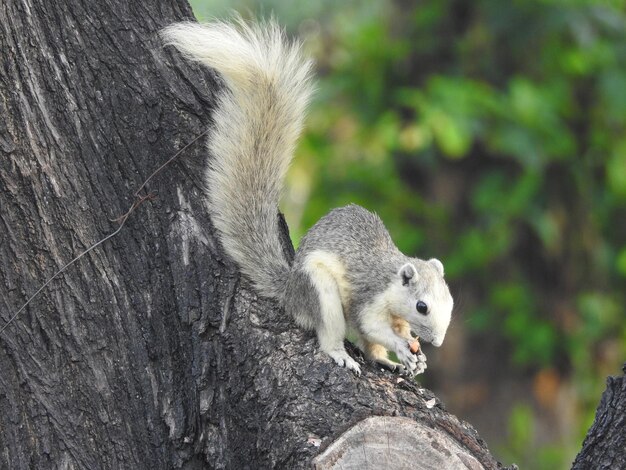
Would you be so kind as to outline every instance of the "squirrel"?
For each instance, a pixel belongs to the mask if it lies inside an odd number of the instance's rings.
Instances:
[[[361,375],[360,365],[345,351],[344,340],[347,330],[356,333],[357,344],[367,357],[388,368],[412,375],[422,373],[426,367],[426,357],[422,352],[412,353],[409,345],[416,340],[411,334],[438,347],[442,344],[451,318],[453,301],[444,278],[444,267],[438,259],[425,260],[404,256],[394,244],[381,219],[375,214],[357,205],[334,209],[318,221],[303,237],[291,263],[286,256],[280,239],[278,206],[284,179],[303,125],[306,108],[313,92],[311,60],[303,57],[300,42],[287,40],[283,30],[273,21],[249,24],[239,17],[232,22],[217,21],[205,24],[187,22],[170,25],[161,32],[164,42],[177,48],[186,59],[196,61],[217,71],[223,79],[226,88],[218,97],[208,138],[208,150],[211,156],[206,173],[207,206],[223,248],[261,296],[276,300],[300,327],[316,330],[320,348],[338,364]],[[388,359],[388,351],[394,352],[400,363]]]

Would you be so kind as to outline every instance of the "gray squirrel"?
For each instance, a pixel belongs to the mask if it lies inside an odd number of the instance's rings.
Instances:
[[[398,249],[378,216],[357,205],[334,209],[316,223],[303,238],[291,264],[285,256],[279,233],[278,205],[286,172],[302,127],[306,108],[312,93],[312,62],[302,57],[300,42],[289,42],[274,21],[250,24],[238,18],[231,23],[217,21],[208,24],[188,23],[174,24],[161,31],[165,43],[176,47],[186,58],[215,69],[225,81],[226,89],[220,94],[213,116],[214,124],[208,135],[208,147],[211,157],[206,175],[207,204],[224,250],[233,259],[261,296],[276,299],[301,327],[315,330],[321,349],[338,364],[360,374],[360,366],[345,350],[344,339],[348,329],[356,334],[358,345],[369,358],[389,368],[413,375],[426,369],[426,357],[420,350],[416,355],[411,351],[412,331],[420,339],[438,346],[442,345],[451,317],[453,301],[444,278],[444,265],[437,259],[423,260],[405,256]],[[388,359],[388,351],[394,352],[401,364]]]

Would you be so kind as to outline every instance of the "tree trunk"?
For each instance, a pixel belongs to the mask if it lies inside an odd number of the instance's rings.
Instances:
[[[599,470],[626,469],[626,377],[607,377],[607,388],[603,394],[597,410],[594,422],[588,432],[582,448],[573,465],[573,469],[594,469]],[[626,362],[622,370],[626,375]]]
[[[223,255],[203,205],[201,171],[204,161],[204,142],[199,142],[148,184],[158,198],[136,209],[120,233],[68,268],[39,295],[0,336],[0,469],[89,468],[131,469],[208,468],[335,468],[365,457],[365,462],[410,462],[413,470],[434,464],[447,469],[460,462],[468,468],[499,467],[473,429],[447,413],[432,394],[415,383],[366,365],[362,377],[355,377],[318,352],[314,336],[297,329],[272,302],[258,298]],[[156,32],[168,23],[193,17],[185,1],[124,2],[120,0],[5,0],[0,9],[0,231],[0,328],[37,288],[70,259],[118,227],[114,220],[134,203],[133,193],[154,170],[207,127],[219,81],[208,72],[182,61],[175,51],[163,49]]]

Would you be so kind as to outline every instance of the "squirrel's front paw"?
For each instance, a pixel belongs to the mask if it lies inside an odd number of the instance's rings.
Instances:
[[[416,370],[418,369],[418,355],[412,353],[408,342],[400,341],[397,345],[394,351],[400,362],[404,367],[407,374],[414,375]]]
[[[426,370],[427,366],[426,360],[427,360],[426,356],[421,351],[416,354],[415,355],[417,359],[417,362],[416,367],[414,371],[412,371],[412,376],[418,375],[422,373]]]

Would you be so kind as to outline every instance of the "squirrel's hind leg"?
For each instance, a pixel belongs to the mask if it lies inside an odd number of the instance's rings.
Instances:
[[[346,330],[346,324],[341,299],[340,288],[334,276],[334,272],[318,262],[307,266],[306,273],[317,294],[317,301],[315,307],[309,305],[309,309],[317,307],[314,324],[321,350],[330,356],[339,365],[350,369],[360,376],[361,370],[359,364],[345,351],[344,342]]]
[[[398,371],[403,372],[406,368],[401,364],[396,362],[389,359],[388,354],[388,350],[383,346],[379,344],[372,343],[362,339],[362,349],[365,353],[368,358],[373,361],[392,371]]]

